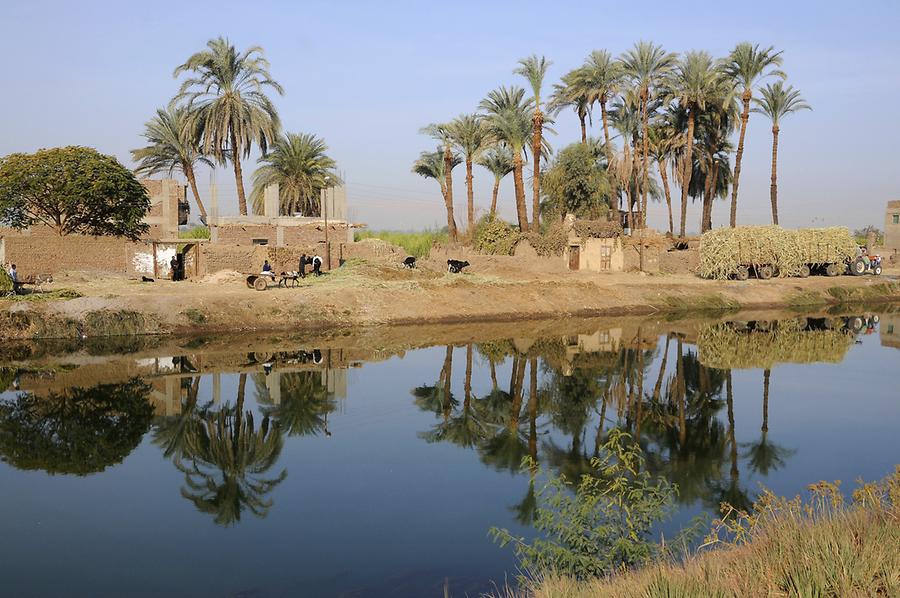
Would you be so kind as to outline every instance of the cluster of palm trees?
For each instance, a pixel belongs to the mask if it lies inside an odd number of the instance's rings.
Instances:
[[[751,113],[761,113],[771,120],[773,137],[770,199],[773,223],[778,223],[777,192],[777,147],[781,121],[789,114],[811,108],[796,89],[784,83],[782,51],[742,41],[726,57],[717,59],[704,51],[690,51],[680,56],[643,40],[617,58],[604,49],[592,52],[581,66],[563,75],[545,103],[541,92],[549,61],[537,55],[521,60],[515,73],[524,76],[530,88],[530,94],[518,86],[502,87],[489,93],[480,105],[478,113],[461,116],[448,123],[430,125],[422,130],[441,142],[435,152],[422,152],[412,171],[439,181],[444,198],[451,237],[455,236],[456,225],[453,219],[452,168],[466,160],[469,226],[473,226],[472,163],[482,165],[492,173],[495,181],[491,215],[496,212],[496,196],[501,178],[513,172],[518,223],[522,230],[539,227],[541,162],[548,159],[552,151],[544,137],[545,125],[566,108],[574,111],[581,125],[581,143],[600,147],[612,190],[610,208],[627,210],[631,229],[646,227],[648,199],[661,195],[650,170],[655,166],[668,208],[668,230],[674,234],[675,224],[672,212],[671,182],[680,187],[680,237],[686,235],[688,198],[702,200],[701,232],[711,229],[713,199],[731,197],[730,226],[735,226],[746,131]],[[529,153],[532,160],[532,219],[528,222],[522,163]],[[591,140],[587,130],[598,105],[603,139]],[[737,148],[731,138],[737,133]]]
[[[319,215],[319,190],[341,183],[335,171],[336,164],[326,153],[327,147],[322,139],[310,134],[282,133],[278,112],[267,92],[284,93],[280,84],[272,78],[262,48],[255,46],[240,53],[227,39],[220,37],[208,42],[205,50],[196,53],[175,69],[174,77],[186,74],[177,93],[168,106],[158,109],[156,115],[146,123],[144,135],[149,145],[132,151],[138,174],[148,175],[181,173],[187,180],[200,212],[201,220],[206,221],[207,213],[197,186],[195,168],[199,165],[213,167],[231,162],[236,182],[239,213],[247,216],[248,208],[243,179],[242,159],[247,160],[254,147],[261,152],[260,167],[254,175],[251,197],[254,213],[262,213],[264,188],[270,184],[279,183],[280,209],[281,214]]]

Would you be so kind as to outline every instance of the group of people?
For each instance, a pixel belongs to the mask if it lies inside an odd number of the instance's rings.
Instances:
[[[306,278],[306,266],[312,266],[312,272],[316,277],[322,274],[321,269],[323,262],[322,258],[318,255],[312,256],[308,256],[304,253],[300,257],[298,270],[296,271],[296,275],[301,278]],[[275,274],[269,261],[265,259],[262,269],[261,275],[274,278]]]

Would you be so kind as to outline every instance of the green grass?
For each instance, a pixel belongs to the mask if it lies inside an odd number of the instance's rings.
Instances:
[[[692,296],[664,296],[662,299],[663,308],[668,311],[672,312],[721,311],[734,311],[739,310],[741,306],[736,300],[729,299],[717,294],[708,294],[710,295]]]
[[[429,230],[417,232],[377,231],[362,230],[355,233],[355,241],[373,238],[382,240],[386,242],[403,248],[410,255],[420,258],[427,257],[434,242],[446,242],[449,238],[445,231],[439,231]]]
[[[178,237],[182,239],[210,239],[210,229],[206,226],[199,225],[184,231],[179,231]]]
[[[826,293],[833,298],[841,302],[846,302],[874,300],[888,300],[895,297],[900,291],[900,285],[892,282],[886,282],[863,287],[853,287],[835,286],[827,289]]]

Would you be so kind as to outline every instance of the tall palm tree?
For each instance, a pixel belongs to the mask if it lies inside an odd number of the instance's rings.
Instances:
[[[450,178],[445,157],[445,150],[439,146],[434,152],[423,151],[413,165],[412,172],[426,178],[433,178],[439,183],[447,212],[448,232],[452,240],[456,240],[457,232],[453,210],[452,196],[448,191],[447,182]],[[459,156],[451,153],[449,165],[450,170],[461,162]]]
[[[668,225],[670,234],[674,234],[674,228],[671,197],[668,175],[668,169],[670,165],[675,166],[675,151],[683,141],[683,137],[671,122],[659,122],[652,124],[649,130],[650,149],[651,157],[656,161],[662,183],[668,211]]]
[[[226,38],[220,37],[207,42],[207,50],[196,53],[175,69],[174,77],[188,71],[193,74],[183,81],[175,100],[185,100],[195,129],[198,133],[203,153],[212,156],[221,164],[230,159],[233,165],[237,188],[240,214],[247,215],[247,206],[240,157],[247,158],[254,143],[265,154],[268,147],[277,137],[280,127],[279,117],[273,104],[265,92],[266,87],[283,96],[283,89],[270,75],[268,62],[263,56],[262,47],[254,46],[240,53]]]
[[[541,107],[541,90],[544,78],[551,62],[542,56],[533,55],[519,61],[519,67],[513,72],[524,77],[528,82],[533,92],[532,135],[533,183],[532,215],[531,228],[539,231],[540,193],[540,162],[542,155],[543,144],[542,140],[544,117]]]
[[[638,201],[639,187],[637,162],[638,152],[637,146],[640,135],[641,119],[637,94],[631,90],[627,90],[617,98],[610,111],[609,117],[613,126],[621,136],[623,144],[622,152],[613,156],[609,166],[610,171],[617,183],[620,194],[624,195],[626,202],[625,210],[628,214],[629,229],[633,231],[636,226],[634,211],[634,205]]]
[[[512,153],[508,146],[499,144],[485,151],[476,162],[491,172],[494,177],[494,182],[490,212],[492,218],[496,213],[496,208],[500,184],[502,179],[514,169]]]
[[[292,215],[299,212],[306,216],[319,216],[321,211],[320,198],[322,189],[340,184],[340,179],[335,170],[336,162],[326,154],[328,148],[323,139],[311,134],[286,133],[280,136],[273,145],[270,152],[258,159],[258,163],[263,164],[254,173],[251,200],[254,213],[262,214],[264,210],[264,192],[267,185],[279,184],[279,214],[284,215]]]
[[[677,64],[677,54],[666,52],[662,47],[651,42],[640,41],[620,58],[624,75],[638,91],[640,104],[642,127],[642,163],[641,208],[642,212],[641,225],[646,227],[647,195],[647,184],[649,169],[648,159],[649,155],[649,104],[652,96],[658,93],[658,88]]]
[[[730,225],[733,229],[736,225],[736,215],[739,181],[740,177],[745,135],[749,118],[753,87],[762,79],[774,76],[783,79],[787,76],[775,67],[780,67],[782,63],[781,51],[775,51],[774,47],[760,48],[759,44],[752,44],[748,42],[741,42],[731,51],[726,64],[726,71],[736,85],[741,88],[741,99],[743,103],[743,108],[740,116],[741,124],[734,171],[731,202]]]
[[[565,108],[573,108],[579,120],[581,132],[581,140],[582,144],[587,144],[587,120],[590,116],[590,95],[589,90],[584,84],[585,80],[584,73],[585,69],[582,67],[565,74],[561,79],[561,84],[554,84],[554,91],[548,104],[548,111],[553,114],[557,114]]]
[[[132,159],[139,164],[135,170],[137,174],[151,175],[164,172],[171,176],[174,171],[181,172],[188,181],[201,215],[201,220],[205,223],[207,219],[207,213],[199,195],[195,177],[194,168],[197,163],[212,167],[214,163],[201,153],[197,141],[197,132],[191,126],[187,111],[184,107],[170,106],[156,110],[156,116],[146,123],[143,135],[150,145],[132,151]]]
[[[521,232],[528,232],[527,209],[525,199],[523,172],[523,158],[533,129],[532,124],[533,98],[525,98],[525,90],[514,86],[509,88],[501,87],[488,93],[487,97],[481,101],[480,107],[487,115],[487,125],[493,138],[506,144],[512,152],[514,181],[518,221]]]
[[[707,105],[726,96],[724,92],[729,85],[721,64],[715,61],[706,51],[692,51],[687,53],[670,74],[668,84],[670,97],[676,100],[687,115],[687,129],[685,135],[685,148],[683,162],[683,174],[681,184],[681,213],[680,236],[685,237],[687,202],[693,165],[693,146],[697,113],[706,109]]]
[[[621,64],[612,58],[610,53],[604,50],[594,50],[586,60],[579,76],[581,83],[588,91],[589,106],[599,102],[601,110],[601,117],[604,134],[604,140],[608,152],[607,156],[608,162],[612,161],[607,109],[607,104],[617,92],[622,80]]]
[[[766,477],[770,471],[779,469],[785,465],[786,459],[796,453],[796,449],[790,449],[782,447],[769,441],[767,437],[768,429],[768,405],[771,371],[767,368],[764,372],[763,395],[763,415],[760,440],[756,442],[743,445],[747,448],[744,456],[749,459],[750,468]]]
[[[458,158],[452,151],[453,145],[449,125],[433,123],[420,129],[421,133],[429,135],[440,143],[442,148],[442,157],[444,164],[442,171],[443,178],[442,189],[448,212],[448,234],[451,241],[456,241],[458,237],[458,232],[453,212],[453,205],[452,168],[459,163]],[[452,163],[457,160],[456,164]]]
[[[789,114],[803,110],[812,110],[811,106],[802,98],[799,91],[790,86],[785,87],[780,80],[773,84],[768,84],[761,91],[761,99],[754,99],[755,106],[754,111],[768,116],[772,123],[772,129],[773,139],[770,196],[773,220],[773,224],[778,224],[777,195],[777,159],[778,139],[781,120]]]
[[[470,233],[474,230],[475,220],[474,212],[473,163],[487,147],[490,141],[490,135],[481,115],[475,114],[463,114],[452,121],[447,125],[448,133],[452,143],[461,153],[464,159],[466,168],[467,202],[467,229]]]

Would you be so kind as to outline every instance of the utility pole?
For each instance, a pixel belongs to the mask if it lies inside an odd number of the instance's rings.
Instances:
[[[325,249],[326,269],[330,271],[331,267],[330,250],[330,246],[328,236],[327,203],[328,205],[328,186],[322,190],[322,210],[324,218],[325,236]]]

